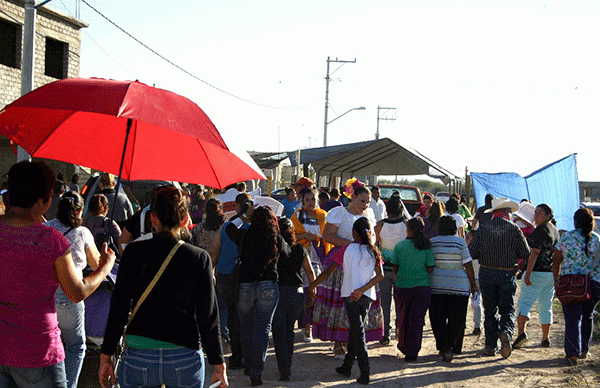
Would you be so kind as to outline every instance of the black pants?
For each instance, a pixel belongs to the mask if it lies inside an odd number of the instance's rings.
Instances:
[[[432,330],[436,341],[437,350],[442,351],[450,350],[456,354],[460,354],[462,350],[463,341],[466,322],[466,318],[469,296],[452,295],[444,294],[432,294],[429,313]]]
[[[365,322],[372,300],[363,295],[357,302],[349,298],[345,298],[345,304],[349,320],[350,328],[349,334],[348,351],[345,357],[344,364],[346,367],[351,368],[356,357],[361,375],[369,375],[370,371],[365,334]]]
[[[237,300],[233,303],[227,303],[226,306],[228,314],[228,318],[227,325],[229,332],[231,351],[231,360],[239,365],[243,363],[243,359],[241,347],[241,341],[240,324],[237,305]],[[217,292],[224,293],[229,285],[231,275],[217,274]]]

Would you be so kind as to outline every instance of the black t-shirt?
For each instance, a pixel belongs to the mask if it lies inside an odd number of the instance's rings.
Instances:
[[[276,244],[277,248],[277,257],[269,262],[265,263],[266,259],[255,255],[251,248],[252,243],[247,231],[243,237],[240,246],[240,276],[239,281],[240,283],[249,282],[254,282],[270,280],[274,281],[278,281],[277,261],[281,257],[290,254],[290,249],[288,244],[283,239],[281,235],[278,235]]]
[[[279,257],[277,268],[279,279],[279,285],[284,286],[299,287],[303,285],[303,279],[301,274],[301,270],[304,257],[308,256],[307,250],[300,244],[296,244],[291,247],[291,251],[289,255],[284,254]]]
[[[141,236],[141,228],[140,224],[142,211],[138,211],[127,220],[124,227],[133,237],[131,241],[135,240]],[[146,225],[145,233],[151,233],[151,226]],[[149,220],[150,215],[150,211],[147,210],[145,218]]]
[[[554,248],[560,236],[556,227],[548,221],[538,226],[527,239],[530,248],[540,249],[540,251],[537,257],[533,270],[537,272],[552,272],[552,265]]]
[[[485,213],[485,210],[491,209],[491,205],[485,205],[479,208],[478,207],[476,214],[474,218],[478,220],[479,224],[480,227],[483,223],[487,222],[492,219],[493,214],[492,212],[488,213]]]

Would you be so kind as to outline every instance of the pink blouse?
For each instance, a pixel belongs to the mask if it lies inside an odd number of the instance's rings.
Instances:
[[[65,238],[53,228],[39,224],[22,227],[11,227],[0,220],[0,365],[13,367],[34,368],[51,366],[65,359],[54,303],[54,295],[59,285],[54,269],[55,261],[67,251],[69,244]]]

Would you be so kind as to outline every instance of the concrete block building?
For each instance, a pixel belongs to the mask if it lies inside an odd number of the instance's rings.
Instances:
[[[81,30],[89,25],[80,20],[44,6],[37,9],[35,28],[34,72],[33,77],[34,89],[59,79],[78,77],[80,69],[81,35]],[[21,75],[23,51],[24,21],[25,13],[24,0],[0,0],[0,109],[17,99],[21,96]],[[8,140],[0,135],[0,174],[4,174],[16,160],[16,156]],[[56,173],[62,172],[69,178],[75,168],[71,164],[47,161]]]

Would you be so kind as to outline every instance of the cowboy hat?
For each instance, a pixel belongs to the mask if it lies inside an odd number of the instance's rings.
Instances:
[[[523,202],[519,204],[519,209],[514,214],[514,216],[516,216],[527,222],[531,225],[533,225],[535,221],[534,218],[535,210],[535,206],[529,202]]]
[[[485,210],[484,214],[485,213],[489,213],[494,212],[500,209],[509,209],[513,212],[517,211],[519,209],[519,205],[514,201],[512,201],[509,199],[505,197],[498,197],[492,199],[492,208]]]

